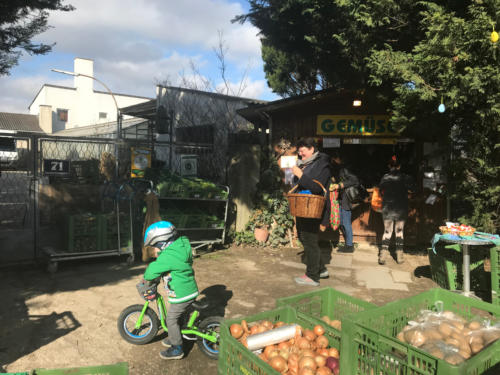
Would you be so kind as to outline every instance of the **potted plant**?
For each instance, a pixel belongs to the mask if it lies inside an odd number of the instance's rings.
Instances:
[[[251,219],[251,223],[253,224],[254,230],[254,234],[256,241],[261,243],[266,242],[269,236],[269,227],[271,224],[273,219],[272,215],[268,210],[264,209],[255,209]]]

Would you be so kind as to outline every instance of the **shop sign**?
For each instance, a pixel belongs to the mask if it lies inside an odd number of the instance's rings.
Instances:
[[[398,140],[395,138],[344,138],[343,141],[344,144],[396,144]]]
[[[386,115],[317,115],[317,135],[333,135],[356,136],[397,136],[400,134],[397,131],[393,129],[389,121],[390,116]]]
[[[131,178],[143,178],[145,174],[145,170],[149,167],[151,167],[151,149],[147,148],[137,148],[131,147]]]
[[[340,138],[323,138],[323,148],[339,148],[340,146]]]
[[[43,159],[43,165],[44,175],[69,175],[70,173],[70,161],[68,160],[50,159]]]

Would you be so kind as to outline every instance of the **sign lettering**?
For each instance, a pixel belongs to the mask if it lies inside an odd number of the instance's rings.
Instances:
[[[47,175],[68,175],[70,171],[70,164],[69,160],[48,159],[44,159],[43,162],[43,166],[44,174]]]
[[[386,115],[319,115],[317,118],[317,135],[323,135],[327,136],[332,135],[344,135],[367,136],[393,136],[395,137],[400,135],[394,129],[389,121],[390,116]]]

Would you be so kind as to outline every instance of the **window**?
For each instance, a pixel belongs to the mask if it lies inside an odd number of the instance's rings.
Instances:
[[[106,119],[107,119],[107,113],[105,112],[99,112],[99,120]]]
[[[59,121],[66,122],[68,121],[68,110],[66,109],[57,109],[57,117]]]

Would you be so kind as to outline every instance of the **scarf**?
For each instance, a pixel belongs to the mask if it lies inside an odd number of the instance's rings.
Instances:
[[[307,166],[312,164],[315,160],[319,158],[320,154],[319,151],[317,151],[310,157],[306,159],[301,159],[297,160],[297,166],[302,169],[303,169]]]

